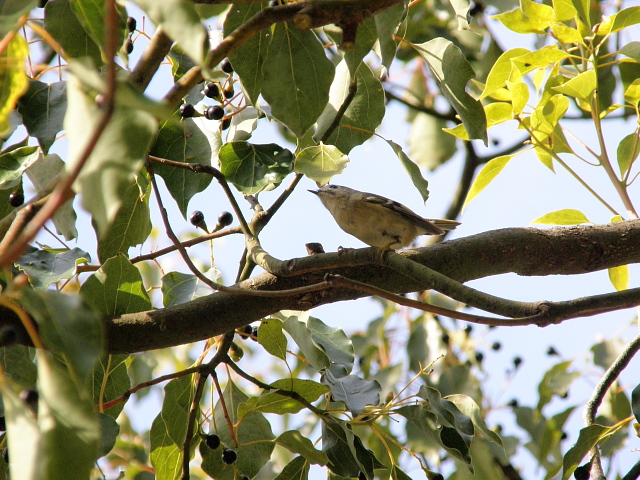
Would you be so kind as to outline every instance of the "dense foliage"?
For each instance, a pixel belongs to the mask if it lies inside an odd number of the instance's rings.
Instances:
[[[539,379],[538,396],[528,405],[509,402],[509,415],[522,435],[504,435],[486,418],[496,407],[488,397],[478,328],[544,326],[618,310],[622,324],[633,320],[629,308],[640,305],[640,289],[629,288],[629,265],[640,262],[640,226],[632,192],[640,143],[640,41],[631,41],[640,21],[640,7],[586,0],[500,2],[373,0],[244,1],[197,0],[6,0],[0,7],[0,276],[0,380],[5,428],[0,477],[18,479],[126,478],[305,479],[314,465],[330,478],[526,479],[533,478],[639,478],[640,464],[629,452],[640,415],[640,386],[628,392],[618,379],[640,348],[640,339],[608,338],[593,346],[588,368],[580,370],[572,359],[561,359]],[[533,222],[564,227],[491,231],[398,253],[371,248],[328,253],[310,243],[308,257],[278,260],[259,241],[305,176],[320,185],[339,180],[353,152],[370,140],[395,102],[408,112],[409,139],[383,139],[426,202],[429,193],[425,170],[436,170],[460,151],[461,177],[447,216],[455,219],[521,153],[531,151],[552,172],[563,170],[595,199],[593,210],[556,209]],[[614,291],[561,302],[518,302],[466,287],[467,281],[512,272],[527,276],[575,275],[607,269]],[[312,307],[375,295],[382,313],[361,332],[347,336],[341,318],[314,318]],[[588,404],[551,408],[588,369],[600,375]],[[245,245],[235,283],[225,284],[212,251],[215,242],[217,258],[232,243]],[[223,192],[227,202],[214,224],[190,200],[201,192]],[[131,420],[133,399],[150,398],[153,391],[162,397],[146,426]],[[177,235],[169,203],[202,234]],[[187,248],[209,243],[212,252],[207,266]],[[623,132],[618,143],[606,138],[603,125],[614,120]],[[584,429],[567,432],[568,421],[583,408]],[[280,134],[266,145],[253,139],[275,125]],[[95,245],[66,246],[93,228]],[[610,224],[596,225],[588,220],[593,211],[610,216]],[[522,355],[505,361],[510,376],[522,366]],[[504,48],[515,38],[525,38],[531,47]],[[583,139],[571,130],[577,121],[588,127]],[[254,208],[250,219],[238,202],[239,196]],[[45,229],[64,247],[49,247]],[[270,206],[260,192],[278,192]],[[400,82],[389,80],[394,70],[406,73]],[[600,177],[581,174],[586,165]]]

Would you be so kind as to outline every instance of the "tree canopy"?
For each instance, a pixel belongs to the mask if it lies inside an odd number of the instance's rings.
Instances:
[[[640,338],[619,330],[637,319],[629,308],[640,306],[640,288],[631,288],[629,266],[640,262],[640,226],[635,203],[640,145],[640,42],[633,40],[640,18],[640,6],[584,0],[502,2],[375,0],[230,1],[224,0],[6,0],[0,7],[0,363],[2,478],[25,479],[306,479],[318,472],[331,479],[495,479],[640,478],[640,462],[629,454],[640,417],[640,385],[623,385],[620,378],[640,348]],[[520,155],[532,155],[547,169],[587,192],[593,203],[556,208],[530,222],[547,228],[510,228],[477,232],[452,239],[419,237],[415,248],[395,251],[373,247],[325,252],[321,244],[307,244],[308,256],[279,258],[261,242],[288,205],[295,205],[302,180],[337,184],[357,153],[375,141],[384,143],[423,201],[429,200],[429,177],[449,161],[460,165],[446,217],[455,220],[469,204],[496,187],[495,178]],[[559,360],[543,373],[531,404],[492,400],[481,345],[485,331],[534,325],[552,330],[567,321],[579,336],[578,319],[617,312],[616,334],[593,345],[585,368],[550,346],[546,354]],[[576,299],[519,301],[465,285],[470,281],[512,273],[524,276],[573,276],[607,270],[612,288]],[[365,297],[375,298],[381,314],[360,331],[348,331],[342,318],[315,318],[313,308]],[[580,378],[593,382],[590,400],[557,408]],[[192,199],[217,196],[226,202],[213,222]],[[407,138],[384,138],[379,133],[383,121],[408,126]],[[503,407],[518,435],[505,434],[490,415]],[[526,359],[525,352],[503,362],[512,378]],[[222,271],[220,264],[240,249],[237,272]],[[135,420],[136,400],[154,406],[141,417]],[[606,134],[609,123],[620,129],[619,140]],[[571,419],[582,414],[583,428],[574,428]],[[572,338],[554,338],[559,350]],[[608,224],[590,221],[607,215]]]

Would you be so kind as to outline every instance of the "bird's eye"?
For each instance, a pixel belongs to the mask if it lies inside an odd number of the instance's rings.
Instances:
[[[334,189],[338,188],[337,185],[328,185],[328,188]]]

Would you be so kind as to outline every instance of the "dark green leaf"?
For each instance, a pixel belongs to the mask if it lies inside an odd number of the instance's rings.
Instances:
[[[357,459],[354,444],[354,438],[355,436],[346,423],[337,420],[331,417],[323,419],[322,426],[322,450],[327,456],[329,460],[328,466],[331,472],[344,477],[351,478],[356,477],[361,470],[361,466]]]
[[[5,0],[0,7],[0,38],[4,38],[10,31],[18,29],[18,22],[21,17],[26,14],[37,5],[36,0]]]
[[[604,370],[607,370],[614,362],[625,348],[626,342],[619,338],[614,338],[611,340],[601,342],[592,346],[591,350],[593,354],[593,358],[594,364],[600,367]]]
[[[399,26],[404,20],[407,14],[409,1],[404,0],[381,12],[374,17],[378,37],[380,45],[379,50],[381,61],[388,71],[395,56],[397,47],[397,43],[395,36]]]
[[[258,330],[258,342],[272,355],[285,361],[286,355],[287,341],[286,336],[282,333],[283,323],[281,320],[272,317],[263,319]]]
[[[38,250],[20,257],[16,263],[28,276],[32,285],[37,288],[46,288],[51,284],[63,279],[70,279],[75,273],[76,266],[82,263],[88,263],[91,259],[90,255],[86,252],[77,248],[60,253],[56,253],[45,250]]]
[[[302,456],[306,462],[323,466],[328,463],[328,456],[322,451],[315,449],[311,441],[307,438],[301,435],[299,431],[295,430],[290,430],[283,433],[275,439],[276,443],[284,447],[291,452]]]
[[[29,89],[20,99],[18,103],[18,110],[23,119],[26,128],[30,136],[36,137],[44,153],[47,154],[58,133],[64,129],[63,124],[67,106],[66,95],[66,82],[58,82],[49,84],[34,80],[29,80]]]
[[[24,171],[31,166],[41,158],[38,147],[19,147],[12,150],[0,153],[0,189],[7,189],[17,185]]]
[[[112,450],[115,445],[117,437],[120,433],[120,427],[113,417],[103,414],[99,414],[101,429],[99,456],[100,457],[107,455]]]
[[[309,462],[305,458],[301,456],[297,456],[290,462],[285,466],[281,472],[274,480],[307,480],[308,478],[310,467]]]
[[[226,144],[221,148],[219,153],[221,172],[226,176],[227,180],[234,184],[239,191],[246,195],[256,194],[271,185],[278,185],[293,169],[293,162],[294,158],[291,152],[275,144],[256,145],[245,142],[232,142]]]
[[[379,402],[380,386],[378,382],[365,380],[355,375],[340,376],[336,374],[331,370],[327,368],[321,376],[321,382],[329,387],[334,401],[342,401],[351,412],[357,416],[369,405],[377,405]]]
[[[283,317],[284,321],[283,327],[299,347],[301,352],[304,356],[313,366],[317,371],[330,366],[330,361],[325,351],[312,338],[310,329],[308,327],[304,315],[300,320],[298,316],[291,315],[287,317]]]
[[[538,387],[539,397],[539,401],[536,410],[541,411],[544,406],[549,403],[553,395],[564,396],[568,391],[569,387],[574,380],[581,375],[577,372],[569,372],[568,370],[571,365],[571,361],[568,361],[557,364],[547,371],[544,376]]]
[[[322,347],[332,363],[344,366],[349,373],[352,370],[354,361],[354,351],[353,346],[350,340],[342,329],[330,327],[317,318],[310,317],[307,325],[310,330],[312,338],[316,343]]]
[[[119,397],[127,390],[131,387],[131,380],[129,375],[126,361],[129,359],[129,355],[108,355],[100,357],[93,370],[91,386],[92,390],[92,400],[95,405],[100,405]],[[105,414],[116,419],[125,406],[125,402],[122,402],[104,411]]]
[[[248,413],[254,411],[265,413],[274,413],[282,415],[288,413],[297,413],[307,406],[305,404],[278,391],[283,390],[297,393],[308,403],[315,401],[322,395],[328,393],[329,389],[325,386],[311,380],[291,378],[278,380],[270,384],[275,389],[266,391],[259,397],[252,397],[238,407],[238,414],[241,418]]]
[[[409,175],[413,183],[425,202],[426,202],[429,196],[428,182],[422,175],[418,166],[405,154],[400,145],[390,140],[386,140],[398,157],[402,165]]]
[[[202,296],[209,295],[215,291],[198,279],[195,275],[176,272],[171,272],[162,277],[162,281],[163,305],[166,307],[186,303]],[[216,269],[217,276],[219,279],[219,273]]]
[[[269,61],[264,63],[263,68],[264,75],[262,89],[262,95],[271,107],[271,111],[274,117],[284,123],[297,137],[301,137],[316,121],[326,106],[334,73],[333,63],[327,58],[322,45],[311,30],[298,30],[288,23],[278,23],[274,28],[270,45],[267,52]]]

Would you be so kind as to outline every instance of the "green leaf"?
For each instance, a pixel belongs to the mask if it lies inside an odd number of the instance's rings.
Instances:
[[[629,418],[611,427],[607,427],[595,424],[586,427],[580,430],[579,438],[576,443],[565,455],[563,459],[563,467],[562,480],[567,480],[575,470],[582,462],[587,453],[600,441],[612,435],[629,421]]]
[[[482,416],[482,412],[476,402],[470,396],[455,394],[457,395],[449,395],[446,399],[455,405],[460,412],[470,418],[475,428],[477,428],[486,438],[488,440],[503,448],[504,448],[502,440],[498,434],[492,430],[488,428]]]
[[[13,187],[18,184],[24,171],[36,163],[41,157],[38,147],[20,147],[0,153],[0,189],[8,189]]]
[[[448,123],[444,120],[422,112],[417,112],[410,124],[410,131],[408,141],[409,153],[418,165],[425,167],[432,171],[442,165],[454,155],[457,151],[456,138],[443,130]],[[466,134],[466,130],[462,127],[462,131]]]
[[[330,366],[330,361],[325,351],[313,339],[304,314],[298,315],[292,312],[287,316],[281,316],[284,321],[283,327],[299,347],[301,352],[304,356],[313,366],[317,371]]]
[[[290,430],[284,432],[274,440],[276,443],[282,446],[291,452],[302,456],[306,462],[319,465],[324,466],[328,463],[328,456],[322,451],[316,450],[313,446],[312,442],[307,438],[301,435],[299,431],[295,430]]]
[[[215,166],[218,162],[218,155],[222,141],[219,133],[214,131],[208,127],[212,122],[200,118],[195,119],[184,119],[179,126],[171,122],[166,122],[161,125],[155,144],[151,147],[150,154],[159,157],[185,163],[196,163]],[[191,172],[189,170],[157,164],[154,167],[155,172],[163,178],[168,189],[184,217],[186,218],[190,199],[196,194],[204,190],[211,183],[211,177],[207,174]]]
[[[302,31],[295,28],[290,23],[278,23],[274,28],[268,51],[269,61],[264,63],[263,68],[264,73],[262,95],[271,107],[272,115],[286,125],[297,137],[301,137],[316,121],[326,106],[329,96],[329,91],[334,75],[334,64],[327,58],[322,45],[311,30]]]
[[[46,83],[30,79],[28,91],[19,99],[18,110],[30,136],[36,137],[44,153],[47,154],[58,133],[63,130],[63,122],[67,107],[66,88],[66,82]]]
[[[41,480],[42,452],[41,444],[42,436],[36,420],[28,406],[19,398],[10,382],[2,381],[0,385],[4,407],[7,429],[6,437],[11,445],[14,452],[10,466],[11,478],[16,478],[28,480]]]
[[[170,272],[162,277],[162,285],[161,289],[163,296],[163,304],[165,307],[172,306],[189,302],[197,298],[212,294],[214,291],[211,287],[203,283],[199,278],[194,275],[177,272]],[[215,281],[220,277],[220,273],[217,269],[206,273],[213,273],[215,277],[211,281]]]
[[[592,223],[581,211],[574,209],[562,209],[544,215],[531,222],[531,224],[567,225],[576,225],[586,223]]]
[[[362,470],[361,465],[357,458],[354,443],[355,436],[347,424],[332,417],[326,417],[322,423],[322,450],[327,456],[329,461],[328,466],[331,472],[340,476],[350,478],[355,478]]]
[[[632,83],[626,88],[624,96],[626,102],[632,105],[637,106],[640,101],[640,79],[634,79]]]
[[[529,89],[527,85],[523,82],[513,82],[507,81],[506,85],[512,97],[512,111],[513,115],[520,115],[524,109],[528,101],[529,97]]]
[[[151,303],[143,284],[141,275],[137,268],[132,265],[124,255],[120,254],[107,260],[98,271],[86,280],[80,290],[81,295],[103,315],[108,316],[113,316],[149,310],[151,307]]]
[[[633,389],[631,396],[631,404],[634,417],[635,415],[636,422],[640,423],[640,384]]]
[[[100,432],[101,430],[99,453],[99,457],[102,457],[108,454],[113,448],[120,433],[120,427],[113,417],[101,413],[99,414],[100,422]]]
[[[515,155],[515,153],[494,158],[491,160],[484,166],[475,179],[464,202],[463,209],[489,185]]]
[[[343,172],[349,161],[348,157],[341,152],[337,147],[320,143],[319,145],[310,146],[305,148],[296,155],[294,169],[296,173],[302,174],[315,181],[322,186],[329,182],[335,176]]]
[[[531,0],[520,0],[521,7],[508,12],[492,16],[491,18],[498,20],[506,27],[514,32],[523,34],[532,33],[543,34],[549,26],[551,22],[555,21],[555,15],[552,7],[543,4],[539,4]]]
[[[306,407],[304,404],[280,392],[280,390],[298,393],[306,402],[311,403],[315,401],[321,396],[329,392],[327,387],[314,381],[295,378],[288,378],[275,381],[271,385],[275,389],[266,391],[259,397],[251,397],[246,402],[239,405],[238,410],[238,416],[242,418],[251,412],[272,413],[281,415],[288,414],[294,414],[299,412]]]
[[[142,167],[157,128],[157,123],[154,117],[144,111],[124,106],[117,106],[74,184],[74,189],[81,194],[83,207],[90,212],[100,234],[105,234],[120,208],[123,196]],[[85,92],[78,78],[72,74],[68,82],[68,106],[65,124],[69,146],[70,169],[74,168],[76,163],[81,160],[89,140],[99,125],[104,113],[96,104],[93,98]]]
[[[565,361],[557,364],[550,368],[545,374],[538,386],[539,401],[536,409],[539,411],[551,401],[553,395],[562,396],[566,394],[571,384],[576,378],[580,377],[580,373],[576,372],[569,372],[568,370],[571,365],[572,361]]]
[[[594,364],[600,367],[604,370],[607,370],[615,361],[624,350],[626,346],[626,342],[619,338],[615,338],[610,340],[601,342],[594,345],[590,349],[593,355],[593,360]]]
[[[297,456],[290,462],[285,466],[275,479],[276,480],[307,480],[309,474],[310,468],[309,464],[305,458],[301,456]]]
[[[488,74],[484,90],[479,98],[481,100],[489,96],[493,93],[502,88],[505,87],[506,83],[510,78],[513,66],[511,60],[531,52],[529,50],[522,48],[516,48],[507,51],[500,55]]]
[[[377,33],[378,41],[376,50],[380,57],[382,65],[388,70],[391,68],[391,64],[395,56],[397,48],[397,43],[395,35],[399,27],[406,17],[408,10],[408,1],[404,0],[381,12],[374,16]]]
[[[12,382],[23,389],[34,389],[36,385],[37,375],[37,370],[34,361],[34,352],[28,347],[21,345],[13,345],[12,347],[0,347],[0,364],[6,377],[11,379]]]
[[[127,360],[131,357],[128,355],[108,355],[100,357],[92,372],[91,390],[91,397],[94,405],[100,405],[119,397],[127,390],[131,387],[131,380],[129,376],[127,365]],[[125,402],[122,402],[103,412],[115,420],[125,407]]]
[[[555,0],[553,3],[553,7],[555,12],[555,16],[557,21],[562,22],[572,20],[579,14],[573,4],[573,0]]]
[[[150,182],[144,175],[139,174],[136,179],[125,192],[122,200],[122,204],[106,234],[98,240],[98,255],[101,262],[103,262],[119,253],[127,254],[129,248],[143,243],[148,237],[152,229],[149,207],[149,198],[151,193]]]
[[[148,15],[156,27],[162,27],[168,36],[177,42],[183,52],[187,53],[197,64],[204,65],[205,57],[209,49],[209,43],[207,31],[201,21],[199,16],[195,10],[193,2],[186,0],[164,0],[160,2],[153,0],[134,0],[136,4]]]
[[[164,397],[161,411],[153,421],[149,434],[150,438],[150,456],[151,462],[154,467],[157,478],[168,479],[181,479],[183,457],[182,450],[187,431],[187,421],[194,393],[194,385],[190,376],[186,375],[172,380],[164,387]]]
[[[345,367],[346,371],[351,372],[355,359],[354,349],[350,339],[342,329],[330,327],[317,318],[310,317],[307,323],[309,329],[313,340],[324,349],[331,362]]]
[[[285,360],[286,358],[287,340],[282,331],[283,325],[282,321],[273,317],[262,319],[262,321],[258,330],[258,343],[264,347],[267,352],[276,357]]]
[[[622,266],[608,268],[608,272],[609,278],[612,284],[617,291],[621,291],[629,289],[629,283],[630,277],[629,270],[627,265],[620,265]]]
[[[385,98],[382,84],[367,64],[362,63],[355,73],[356,93],[341,119],[339,125],[324,143],[334,145],[342,152],[347,154],[354,148],[369,139],[381,123],[385,113]],[[320,141],[326,131],[331,125],[349,92],[351,81],[351,74],[344,59],[337,67],[329,96],[329,101],[317,122],[317,129],[313,137],[316,142]]]
[[[88,384],[88,379],[102,351],[103,345],[103,335],[102,324],[97,314],[77,295],[64,295],[54,291],[37,292],[24,290],[24,299],[25,307],[38,323],[39,332],[46,348],[64,358],[76,381],[84,389]]]
[[[31,10],[36,7],[37,3],[35,0],[5,0],[2,4],[0,12],[0,38],[4,38],[9,32],[18,29],[18,22],[20,18]]]
[[[633,59],[637,62],[640,62],[640,41],[633,41],[628,43],[627,43],[620,48],[619,53],[627,56]]]
[[[68,279],[75,275],[75,270],[78,264],[87,263],[91,260],[90,254],[78,248],[75,248],[70,250],[66,250],[61,253],[57,253],[46,250],[38,250],[34,252],[26,254],[19,258],[16,263],[28,276],[32,285],[37,288],[46,288],[51,284],[63,279]]]
[[[232,52],[229,58],[234,69],[242,83],[243,91],[252,105],[256,106],[263,84],[263,66],[266,57],[270,39],[269,29],[262,29]],[[232,6],[226,16],[224,24],[224,35],[228,36],[237,28],[242,25],[256,14],[266,7],[266,3],[239,3]]]
[[[512,66],[516,67],[521,76],[539,68],[543,68],[552,66],[562,61],[570,56],[566,51],[562,50],[556,45],[547,46],[534,51],[522,54],[511,59]],[[520,81],[520,78],[515,79]]]
[[[45,7],[44,28],[62,47],[67,55],[72,58],[90,57],[98,67],[103,66],[103,58],[99,47],[91,37],[80,22],[72,9],[70,0],[57,0],[54,2],[47,2]]]
[[[365,380],[355,375],[341,375],[336,371],[339,369],[326,369],[321,376],[321,382],[329,387],[334,401],[340,401],[344,402],[347,408],[356,416],[363,412],[368,405],[378,405],[380,397],[381,386],[376,380]]]
[[[552,88],[557,92],[587,101],[590,101],[597,85],[596,73],[595,70],[587,70],[560,86],[554,87]]]
[[[354,48],[346,52],[342,52],[343,58],[347,65],[352,78],[355,75],[358,69],[362,64],[363,58],[369,54],[378,39],[378,34],[376,26],[376,16],[367,18],[358,28]],[[332,40],[338,45],[342,42],[342,31],[334,25],[325,25],[324,29]]]
[[[469,22],[471,21],[471,17],[469,13],[470,9],[470,0],[451,0],[451,5],[455,12],[458,23],[458,30],[470,30]]]
[[[640,5],[623,9],[605,19],[598,27],[596,31],[598,36],[602,36],[611,34],[633,25],[640,23]]]
[[[27,176],[38,193],[45,191],[50,185],[64,170],[65,164],[57,154],[49,154],[32,165],[26,171]],[[73,198],[57,208],[52,218],[57,233],[63,235],[67,241],[71,240],[77,237],[78,233],[75,225],[77,216],[73,208]]]
[[[245,142],[231,142],[224,145],[219,151],[220,169],[228,181],[232,183],[245,195],[255,194],[272,185],[278,185],[293,169],[293,155],[290,151],[275,144],[258,145]]]
[[[402,165],[409,175],[414,185],[422,197],[423,201],[426,202],[429,196],[428,182],[422,175],[419,168],[404,152],[401,146],[390,140],[385,140],[397,155]]]
[[[481,102],[470,96],[465,89],[467,83],[475,74],[471,66],[460,49],[451,42],[443,38],[437,38],[420,45],[412,45],[427,63],[442,93],[460,117],[471,139],[481,139],[487,145],[486,118]]]
[[[437,389],[430,387],[422,386],[418,392],[418,396],[427,400],[432,410],[437,416],[440,424],[444,427],[452,427],[457,433],[468,449],[472,439],[475,434],[475,429],[473,423],[469,417],[460,411],[456,405],[448,399],[442,398],[440,393]]]
[[[103,0],[71,0],[71,7],[76,17],[92,40],[103,50],[106,42],[105,23],[105,6]],[[115,5],[118,15],[118,22],[115,41],[117,45],[123,45],[127,33],[126,29],[126,20],[127,18],[125,9],[116,3]]]
[[[560,23],[556,23],[551,25],[551,29],[554,35],[560,42],[570,44],[584,44],[584,39],[580,31],[576,29]]]
[[[42,467],[40,478],[50,478],[57,479],[68,478],[72,471],[73,478],[81,479],[88,478],[99,455],[100,435],[100,425],[99,418],[90,400],[77,387],[67,371],[45,353],[38,352],[38,390],[39,394],[38,411],[38,422],[41,432],[41,449],[39,453],[39,462]]]

